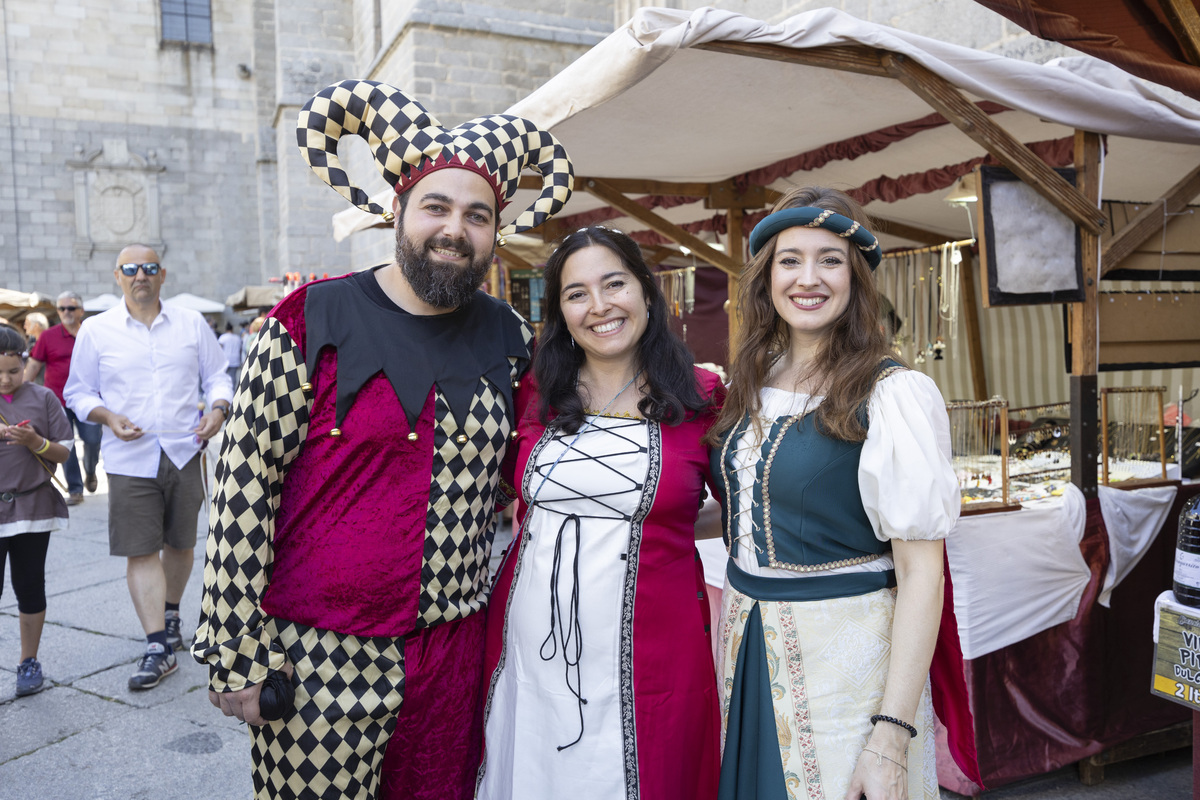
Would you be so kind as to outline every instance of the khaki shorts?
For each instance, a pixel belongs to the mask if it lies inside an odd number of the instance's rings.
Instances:
[[[132,557],[157,553],[166,545],[179,550],[192,550],[197,542],[198,516],[204,497],[199,453],[179,470],[161,450],[158,474],[154,479],[109,474],[109,529],[110,555]]]

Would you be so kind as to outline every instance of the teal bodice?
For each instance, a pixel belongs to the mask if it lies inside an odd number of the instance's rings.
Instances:
[[[766,431],[755,470],[752,498],[753,539],[759,566],[806,572],[873,560],[890,549],[888,544],[877,539],[864,510],[858,484],[858,473],[862,444],[830,438],[817,430],[814,414],[778,418]],[[735,445],[751,423],[748,415],[711,453],[712,469],[725,500],[722,510],[724,536],[732,557],[737,557],[739,544],[735,522],[740,511],[739,477],[734,464]]]

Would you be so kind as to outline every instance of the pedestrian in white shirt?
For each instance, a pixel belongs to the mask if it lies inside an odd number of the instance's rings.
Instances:
[[[225,332],[217,339],[227,359],[227,369],[232,385],[236,388],[238,380],[238,376],[243,357],[242,338],[234,332],[233,323],[226,323]]]
[[[159,296],[166,274],[154,249],[135,243],[121,250],[114,274],[125,301],[83,323],[77,336],[64,395],[67,404],[80,418],[105,425],[102,446],[109,483],[109,526],[110,554],[127,557],[127,582],[134,606],[147,638],[147,649],[128,685],[132,689],[150,689],[178,667],[174,651],[183,647],[178,606],[191,571],[200,510],[204,496],[199,454],[205,442],[219,431],[230,412],[232,389],[225,355],[202,316],[194,311],[160,303]],[[206,414],[198,400],[200,385],[211,406]]]

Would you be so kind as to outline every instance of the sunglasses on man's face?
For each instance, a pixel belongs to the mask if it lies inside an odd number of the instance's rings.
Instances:
[[[64,313],[69,312],[75,312],[80,310],[80,306],[58,306],[57,310]]]
[[[135,276],[139,268],[148,276],[153,276],[157,275],[160,269],[160,264],[156,262],[149,262],[140,264],[136,263],[121,264],[118,268],[124,276],[131,277]]]

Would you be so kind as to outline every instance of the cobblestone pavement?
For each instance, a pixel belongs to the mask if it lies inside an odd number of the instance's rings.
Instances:
[[[243,800],[251,795],[249,740],[245,727],[209,705],[205,670],[186,654],[179,658],[179,668],[152,690],[131,692],[126,683],[146,645],[126,587],[124,559],[108,555],[107,520],[107,483],[101,469],[99,490],[72,508],[69,530],[52,533],[47,562],[47,618],[39,653],[48,685],[40,694],[15,698],[15,673],[19,652],[16,599],[6,572],[0,606],[0,800],[91,800],[160,798],[166,794],[215,800]],[[203,545],[202,538],[181,607],[185,641],[190,641],[199,610]]]
[[[131,693],[126,683],[145,644],[126,589],[124,560],[107,555],[107,485],[101,470],[99,491],[71,510],[70,529],[52,534],[47,566],[47,620],[39,655],[49,684],[41,694],[15,699],[15,670],[19,652],[16,600],[6,574],[0,605],[0,800],[140,800],[168,795],[211,800],[243,800],[251,795],[249,740],[244,726],[220,714],[207,700],[205,671],[185,654],[177,671],[152,690]],[[1111,766],[1102,785],[1082,786],[1073,767],[984,794],[996,800],[1100,800],[1183,799],[1191,796],[1191,753],[1187,750]],[[201,514],[198,553],[182,605],[185,641],[190,639],[199,610],[205,512]],[[943,791],[945,800],[956,800],[960,796]]]

